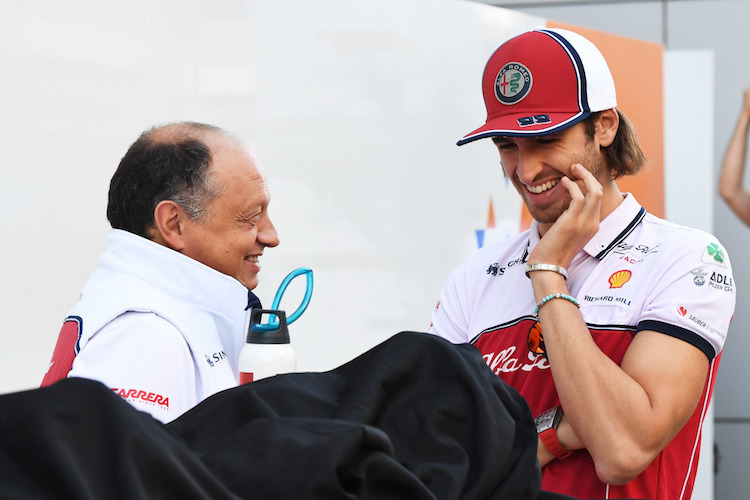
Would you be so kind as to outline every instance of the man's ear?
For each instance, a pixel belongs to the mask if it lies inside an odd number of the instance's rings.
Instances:
[[[154,216],[155,226],[152,230],[154,241],[177,251],[182,251],[185,246],[183,239],[183,233],[181,223],[185,215],[181,208],[176,202],[169,200],[162,200],[156,207],[154,211]]]
[[[619,115],[614,107],[607,110],[601,111],[597,118],[595,135],[598,142],[601,147],[606,147],[612,144],[619,128]]]

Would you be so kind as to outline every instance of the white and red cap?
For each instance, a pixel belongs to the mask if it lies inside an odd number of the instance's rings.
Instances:
[[[486,65],[482,81],[482,89],[487,112],[487,122],[458,141],[459,146],[479,139],[496,136],[521,137],[546,135],[565,129],[587,118],[591,113],[617,107],[614,81],[604,58],[594,44],[582,36],[571,31],[559,29],[537,29],[522,33],[504,42],[492,55]]]

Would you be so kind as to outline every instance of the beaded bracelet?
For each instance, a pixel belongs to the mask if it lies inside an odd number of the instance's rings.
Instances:
[[[557,265],[538,263],[534,264],[527,264],[526,269],[526,276],[528,277],[530,272],[537,271],[551,271],[561,275],[567,280],[567,271],[564,267]]]
[[[580,307],[579,301],[575,298],[567,294],[559,293],[555,293],[557,294],[552,294],[545,297],[540,300],[537,304],[534,311],[534,315],[538,316],[539,309],[546,303],[554,299],[558,299],[558,298],[567,300],[573,303],[576,307]]]

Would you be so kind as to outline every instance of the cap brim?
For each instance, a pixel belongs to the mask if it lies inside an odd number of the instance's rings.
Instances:
[[[512,114],[488,120],[484,125],[464,136],[456,145],[460,146],[481,139],[498,136],[513,137],[531,137],[547,135],[564,130],[580,122],[590,116],[591,112],[563,113],[549,113],[536,116],[544,116],[543,120],[533,123],[535,117],[529,116],[527,112],[519,114]],[[522,122],[533,122],[526,126],[518,125]]]

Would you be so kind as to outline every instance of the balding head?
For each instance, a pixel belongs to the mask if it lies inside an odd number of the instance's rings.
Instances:
[[[175,144],[191,140],[205,140],[206,137],[212,135],[222,135],[229,136],[232,135],[222,129],[213,125],[194,122],[175,122],[152,127],[143,133],[141,137],[146,137],[154,143],[167,144]]]
[[[153,240],[151,232],[154,226],[154,209],[162,200],[171,200],[180,205],[189,217],[199,220],[207,216],[206,209],[212,200],[221,193],[224,188],[211,180],[212,151],[215,143],[240,142],[230,134],[216,126],[193,122],[178,122],[154,127],[144,132],[131,146],[121,161],[111,181],[107,216],[113,228],[122,229]]]

